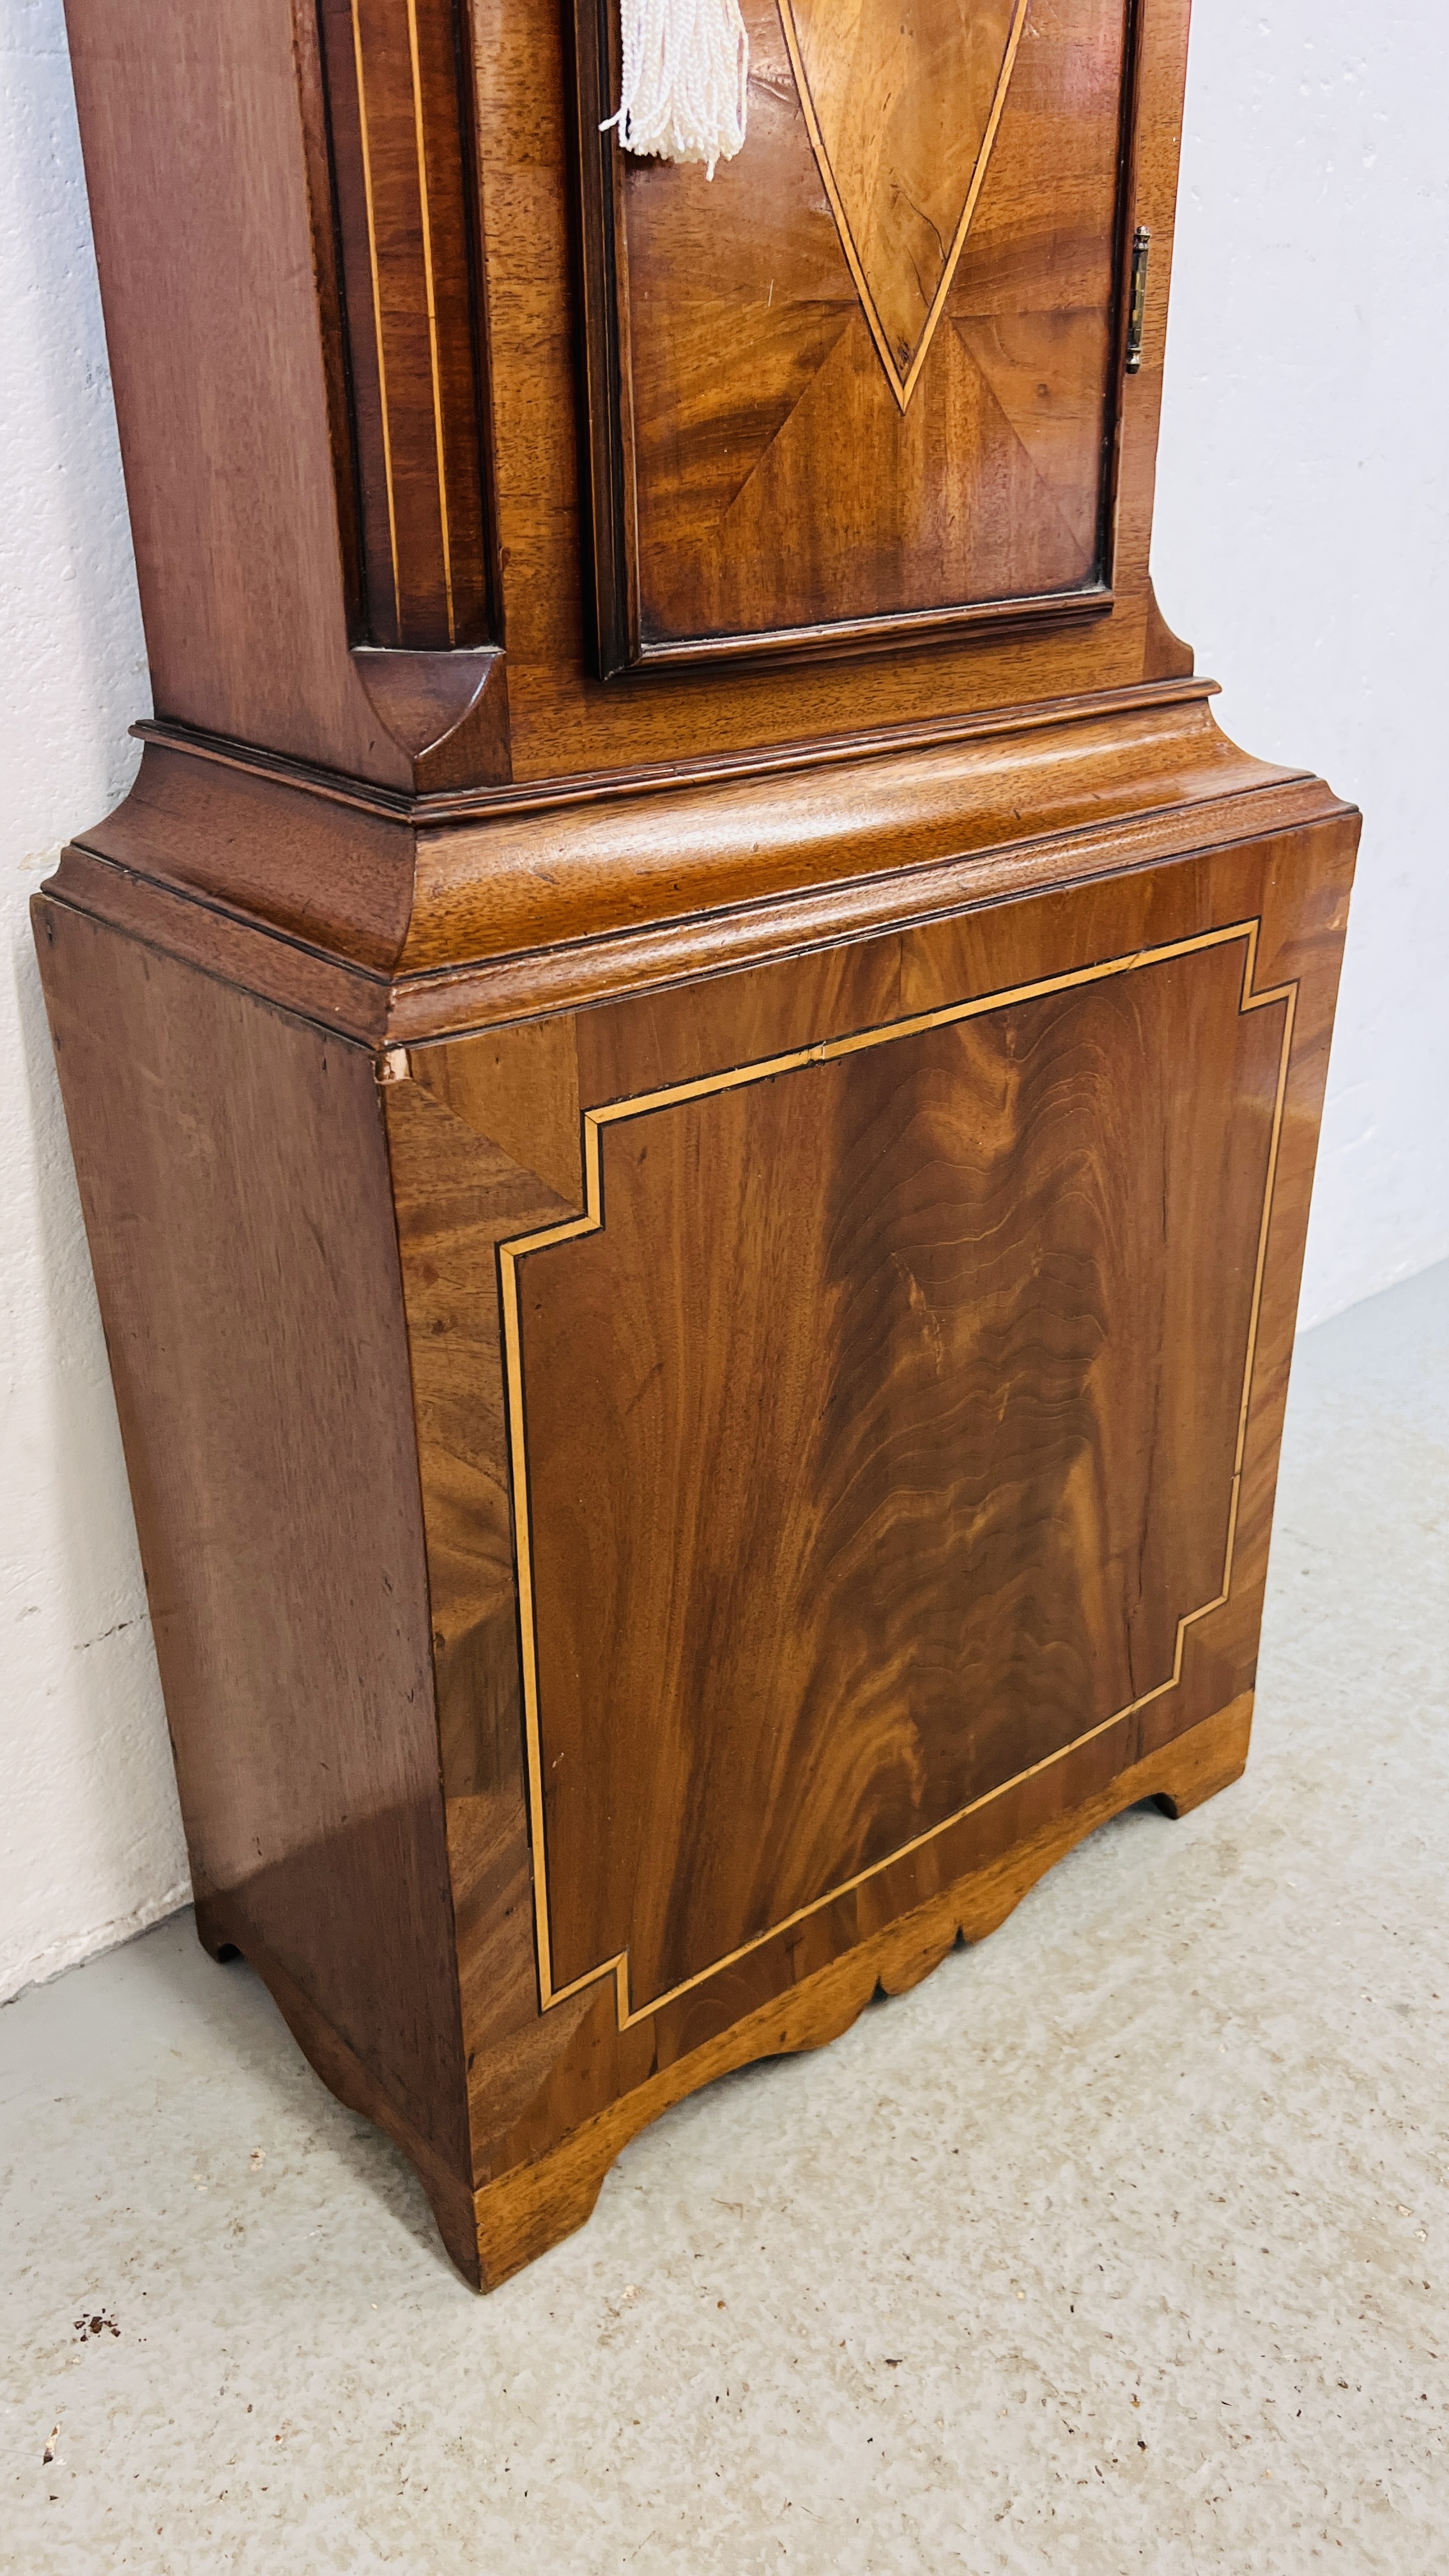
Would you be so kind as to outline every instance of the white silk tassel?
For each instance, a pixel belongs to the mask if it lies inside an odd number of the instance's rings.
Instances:
[[[603,128],[616,127],[623,147],[635,154],[704,165],[711,180],[717,162],[735,156],[745,139],[749,44],[737,0],[620,0],[622,43],[621,99],[619,109]]]

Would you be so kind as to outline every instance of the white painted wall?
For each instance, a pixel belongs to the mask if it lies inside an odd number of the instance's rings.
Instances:
[[[59,0],[0,0],[0,910],[0,1862],[0,1998],[153,1920],[186,1899],[186,1864],[116,1420],[30,938],[27,905],[63,838],[117,801],[135,765],[126,725],[147,707],[147,676]]]
[[[1301,1313],[1304,1328],[1449,1254],[1449,831],[1442,775],[1449,716],[1449,660],[1442,607],[1449,588],[1449,51],[1442,0],[1195,0],[1154,552],[1155,585],[1167,620],[1224,686],[1219,721],[1250,751],[1316,768],[1366,816],[1332,1065]]]
[[[1449,1014],[1443,999],[1449,908],[1438,764],[1446,687],[1437,613],[1449,590],[1444,313],[1449,310],[1449,57],[1438,0],[1365,8],[1360,0],[1197,0],[1158,525],[1157,579],[1165,614],[1227,686],[1222,717],[1251,749],[1317,766],[1369,814],[1335,1062],[1304,1306],[1312,1322],[1449,1252]],[[111,1397],[24,910],[62,839],[116,802],[135,759],[125,726],[147,703],[144,663],[59,0],[0,0],[0,262],[4,427],[0,451],[0,869],[6,950],[0,1163],[0,1640],[0,1997],[119,1938],[183,1901],[185,1861]]]

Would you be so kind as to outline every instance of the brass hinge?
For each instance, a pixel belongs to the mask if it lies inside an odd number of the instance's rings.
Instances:
[[[1149,227],[1139,226],[1133,235],[1128,329],[1125,367],[1127,373],[1136,373],[1141,369],[1151,231]]]

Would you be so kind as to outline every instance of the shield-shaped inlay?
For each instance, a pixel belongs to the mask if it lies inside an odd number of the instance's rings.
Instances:
[[[1030,0],[779,0],[783,28],[811,140],[849,265],[885,371],[903,411],[910,400],[941,314],[981,190]]]

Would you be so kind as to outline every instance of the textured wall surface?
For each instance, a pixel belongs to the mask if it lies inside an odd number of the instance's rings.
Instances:
[[[1449,1021],[1441,991],[1449,919],[1437,748],[1442,731],[1436,610],[1449,567],[1441,316],[1449,301],[1446,47],[1432,0],[1367,12],[1354,0],[1197,0],[1159,511],[1156,579],[1166,615],[1226,686],[1223,721],[1251,749],[1317,766],[1368,814],[1304,1308],[1314,1321],[1449,1252]],[[184,1853],[106,1367],[24,910],[61,840],[117,800],[135,758],[125,727],[146,705],[144,659],[59,0],[0,0],[0,299],[5,435],[0,444],[0,726],[6,1100],[0,1122],[0,1636],[0,1998],[158,1917],[185,1895]]]
[[[164,1914],[188,1893],[185,1859],[115,1414],[31,943],[27,906],[63,838],[115,803],[135,765],[126,725],[147,707],[145,659],[59,0],[0,0],[0,297],[4,435],[0,439],[0,885],[3,901],[0,1064],[0,1677],[0,1997]]]
[[[1155,585],[1167,619],[1224,687],[1219,720],[1248,749],[1315,768],[1364,809],[1365,827],[1330,1083],[1301,1320],[1306,1327],[1449,1254],[1449,1015],[1442,996],[1449,938],[1442,601],[1449,586],[1449,373],[1443,319],[1449,305],[1449,57],[1442,0],[1364,7],[1361,0],[1195,0],[1154,556]]]

